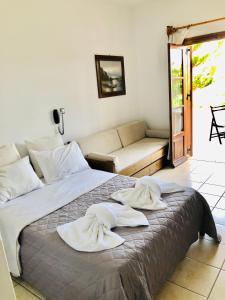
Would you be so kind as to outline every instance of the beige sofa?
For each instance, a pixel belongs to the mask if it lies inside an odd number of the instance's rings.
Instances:
[[[93,168],[130,176],[140,177],[146,175],[150,175],[162,168],[165,164],[168,148],[168,142],[169,132],[165,130],[152,130],[148,129],[147,124],[143,121],[135,121],[116,128],[97,133],[81,139],[78,142],[82,151],[89,163]]]

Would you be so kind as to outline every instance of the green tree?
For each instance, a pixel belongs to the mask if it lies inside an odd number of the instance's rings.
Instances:
[[[197,88],[201,88],[201,89],[206,87],[210,85],[214,82],[214,77],[213,77],[216,71],[216,66],[211,66],[210,69],[205,72],[199,74],[195,76],[194,75],[193,86],[193,90],[196,90]]]
[[[204,65],[211,59],[212,55],[216,56],[220,55],[219,50],[222,46],[223,45],[223,41],[218,41],[216,49],[212,53],[208,53],[202,56],[196,55],[195,54],[197,51],[202,45],[201,43],[197,44],[192,47],[193,54],[194,54],[192,58],[192,65],[193,69],[197,67],[202,67],[201,71],[196,75],[193,78],[193,90],[200,89],[202,89],[210,85],[214,82],[214,76],[216,72],[216,66],[213,66],[215,65],[205,67]]]
[[[195,52],[202,46],[202,43],[199,43],[192,46],[192,51]]]
[[[197,56],[193,56],[192,61],[192,66],[193,68],[203,64],[207,61],[210,56],[210,54],[208,53],[201,57]]]

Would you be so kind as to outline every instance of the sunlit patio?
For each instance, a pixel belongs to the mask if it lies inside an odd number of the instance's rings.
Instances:
[[[209,141],[210,130],[211,124],[211,118],[212,120],[210,109],[208,106],[203,108],[197,108],[193,110],[193,129],[194,127],[193,134],[193,157],[196,159],[210,161],[221,162],[225,162],[225,139],[222,139],[222,146],[219,142],[218,138],[213,138],[212,141]],[[224,113],[224,124],[225,122],[225,111]]]
[[[222,139],[222,146],[219,142],[218,138],[216,137],[209,141],[211,123],[212,117],[210,109],[210,105],[215,106],[225,104],[225,45],[224,41],[204,43],[193,53],[193,57],[198,55],[198,60],[202,59],[202,57],[207,57],[204,63],[201,63],[194,68],[193,69],[193,87],[196,83],[199,87],[193,90],[193,157],[202,160],[220,162],[225,162],[225,139]],[[215,113],[218,124],[225,125],[225,111]],[[201,89],[201,84],[205,84],[207,80],[211,83],[202,88]],[[201,80],[197,80],[200,73],[202,77]],[[210,74],[210,70],[214,71]]]

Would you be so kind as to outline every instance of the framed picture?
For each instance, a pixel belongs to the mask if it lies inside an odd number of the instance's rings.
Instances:
[[[96,72],[97,76],[98,94],[99,98],[111,97],[114,96],[125,95],[126,93],[125,81],[124,62],[124,58],[121,56],[113,56],[99,55],[95,55]]]

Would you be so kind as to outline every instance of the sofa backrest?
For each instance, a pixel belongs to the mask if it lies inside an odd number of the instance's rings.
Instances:
[[[123,147],[125,147],[131,144],[144,138],[145,136],[145,132],[147,128],[147,125],[145,121],[134,121],[116,128],[118,129],[117,130]]]
[[[118,133],[116,129],[110,129],[112,130],[108,130],[93,134],[84,138],[81,138],[78,142],[83,153],[85,155],[92,152],[97,152],[105,154],[108,154],[114,151],[118,150],[122,148],[122,146]]]

